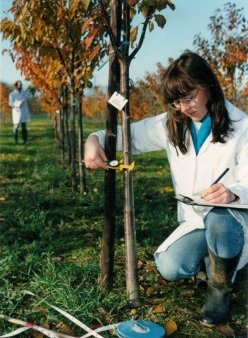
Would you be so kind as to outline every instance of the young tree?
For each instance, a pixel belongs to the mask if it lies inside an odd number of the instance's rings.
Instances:
[[[113,280],[114,254],[115,224],[116,198],[116,172],[111,170],[109,171],[105,171],[104,186],[104,223],[102,237],[102,248],[100,266],[100,284],[102,289],[109,290],[112,288]],[[110,5],[110,20],[108,23],[112,33],[112,39],[110,42],[109,49],[110,53],[109,60],[108,96],[109,98],[114,91],[119,91],[120,87],[120,67],[117,56],[114,52],[113,54],[114,48],[120,48],[121,30],[121,17],[122,11],[121,1],[111,0]],[[106,126],[105,149],[107,158],[110,160],[116,159],[116,146],[117,124],[118,109],[107,103]],[[105,16],[106,13],[102,3],[101,4],[102,12]]]
[[[221,9],[217,9],[214,15],[210,19],[210,23],[208,27],[211,33],[211,40],[208,40],[197,34],[194,39],[194,44],[199,54],[201,54],[211,65],[214,69],[221,83],[227,98],[236,104],[241,93],[242,95],[242,86],[245,75],[248,69],[247,56],[248,52],[247,35],[248,29],[247,20],[244,15],[243,8],[238,9],[236,4],[230,2],[224,5],[224,10]]]
[[[60,85],[64,84],[68,85],[70,98],[70,117],[69,122],[70,141],[71,177],[72,187],[75,192],[76,188],[76,138],[75,134],[76,130],[76,104],[81,100],[84,88],[91,85],[90,79],[93,77],[93,70],[105,52],[105,47],[102,37],[103,31],[98,23],[99,19],[98,9],[95,1],[80,0],[46,0],[42,1],[36,0],[31,1],[25,0],[14,0],[11,9],[13,16],[13,21],[5,18],[1,22],[1,29],[5,39],[9,38],[13,43],[13,49],[19,48],[22,52],[31,54],[35,57],[42,57],[42,61],[49,60],[55,60],[51,63],[46,63],[47,66],[58,62],[60,69]],[[81,165],[82,155],[82,139],[79,146],[80,151],[79,156],[79,162]],[[82,127],[79,123],[79,133],[82,138]],[[56,74],[55,70],[51,68],[51,73]],[[80,165],[79,171],[82,172],[82,166]],[[98,30],[94,27],[98,24]]]
[[[115,37],[106,8],[103,0],[99,0],[99,2],[104,20],[115,56],[118,60],[120,65],[120,92],[128,101],[122,112],[123,153],[124,159],[124,163],[130,165],[132,160],[131,151],[130,113],[129,98],[130,100],[129,75],[129,68],[131,62],[142,46],[148,26],[151,32],[154,26],[154,20],[159,27],[163,28],[166,22],[165,17],[158,13],[167,7],[169,7],[174,10],[175,7],[170,0],[161,0],[157,1],[153,0],[128,0],[124,1],[118,0],[118,4],[122,10],[122,17],[120,17],[118,24],[121,38],[119,46],[116,44]],[[133,180],[132,171],[124,170],[124,212],[125,234],[126,256],[126,279],[128,299],[131,305],[135,305],[140,304],[137,278],[136,243],[136,237],[134,215]],[[139,26],[131,26],[131,23],[136,13],[142,13],[144,20],[142,30],[139,35]],[[130,54],[130,47],[134,48]],[[135,43],[138,38],[138,44]]]

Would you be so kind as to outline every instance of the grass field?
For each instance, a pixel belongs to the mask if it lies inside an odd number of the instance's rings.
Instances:
[[[169,283],[163,280],[156,271],[153,259],[153,251],[176,226],[176,205],[173,194],[168,164],[163,153],[151,153],[135,157],[136,163],[134,175],[135,209],[140,290],[143,306],[132,311],[127,305],[125,286],[125,252],[123,236],[122,175],[118,173],[118,182],[116,249],[114,288],[109,294],[100,293],[98,284],[101,232],[103,221],[103,172],[87,170],[87,184],[90,192],[83,196],[71,192],[69,172],[60,159],[60,153],[55,140],[51,120],[44,116],[36,116],[29,126],[29,143],[14,145],[10,124],[6,123],[1,126],[0,216],[0,313],[12,317],[21,319],[78,336],[83,335],[84,331],[41,302],[42,299],[67,311],[89,326],[95,327],[130,319],[132,314],[138,319],[151,320],[172,327],[176,325],[177,329],[170,337],[208,337],[212,338],[225,337],[247,337],[247,269],[238,272],[236,285],[232,299],[232,313],[228,325],[222,325],[212,329],[202,327],[198,321],[200,310],[206,296],[206,289],[195,285],[194,280],[186,280],[175,283]],[[8,333],[18,327],[0,319],[0,334]],[[101,127],[104,124],[88,122],[84,126],[86,134]],[[20,337],[40,337],[32,331],[20,334]],[[24,295],[24,290],[34,292],[39,298]],[[236,335],[231,335],[233,329]]]

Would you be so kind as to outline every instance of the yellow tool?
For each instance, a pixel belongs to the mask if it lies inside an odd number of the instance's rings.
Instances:
[[[117,161],[119,160],[113,160],[106,163],[106,168],[118,171],[123,171],[125,169],[129,170],[127,171],[132,171],[134,169],[135,161],[133,161],[129,164],[123,164],[123,160]],[[85,163],[84,159],[82,162]]]
[[[123,160],[117,161],[118,160],[114,160],[107,163],[107,168],[110,169],[118,171],[124,171],[122,170],[127,169],[128,171],[132,171],[134,168],[135,162],[133,161],[132,160],[131,164],[123,164]]]

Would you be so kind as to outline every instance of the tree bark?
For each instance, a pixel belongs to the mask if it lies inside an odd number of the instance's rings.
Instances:
[[[125,237],[126,259],[126,280],[128,303],[133,307],[140,305],[139,290],[137,274],[136,240],[135,220],[134,209],[133,179],[133,175],[132,171],[124,170],[124,215]],[[123,148],[124,164],[131,164],[132,159],[131,150],[131,139],[130,116],[130,111],[129,98],[130,94],[129,85],[129,69],[130,65],[129,56],[129,45],[124,44],[122,55],[122,59],[120,63],[121,67],[121,92],[128,101],[122,112],[122,138]],[[126,2],[124,5],[124,36],[127,42],[130,40],[130,8]]]
[[[125,237],[126,259],[126,277],[127,295],[129,304],[134,307],[140,305],[139,290],[137,274],[136,240],[134,205],[133,182],[133,171],[124,170],[124,217]],[[132,159],[131,150],[131,131],[130,124],[129,101],[128,101],[122,112],[122,135],[124,164],[131,164]],[[121,86],[123,95],[129,100],[129,96],[128,83],[129,75],[128,73],[129,67],[124,61],[121,65]]]
[[[100,285],[103,290],[111,290],[113,283],[114,252],[115,226],[116,202],[116,177],[114,169],[113,170],[105,171],[104,206],[104,223],[102,237],[102,246],[100,268]],[[116,146],[117,124],[117,116],[118,112],[116,108],[107,103],[106,129],[105,146],[105,152],[108,159],[111,160],[116,158]],[[119,91],[120,83],[120,68],[117,56],[111,53],[109,61],[108,97],[110,97],[114,91]],[[111,25],[114,35],[116,46],[119,46],[120,42],[121,20],[121,1],[111,0]]]
[[[76,104],[74,88],[73,83],[71,86],[70,103],[71,103],[70,122],[70,135],[71,155],[71,161],[70,165],[71,169],[71,179],[72,191],[76,191],[77,190],[76,173],[76,116],[75,118],[76,112]]]
[[[69,87],[65,86],[64,91],[64,104],[63,106],[65,118],[66,135],[68,150],[68,163],[70,166],[71,162],[71,143],[70,139],[69,124],[69,120],[68,103],[69,99],[68,96],[68,88]]]
[[[60,113],[61,129],[60,128],[61,146],[61,157],[62,163],[64,163],[65,157],[65,113],[64,96],[64,86],[62,86],[61,91],[62,103],[62,107]]]
[[[86,182],[85,172],[85,168],[82,161],[83,161],[84,156],[83,141],[83,124],[82,117],[83,95],[80,95],[79,93],[78,98],[79,109],[78,114],[78,151],[79,171],[79,175],[80,189],[80,193],[82,193],[82,194],[87,191]]]

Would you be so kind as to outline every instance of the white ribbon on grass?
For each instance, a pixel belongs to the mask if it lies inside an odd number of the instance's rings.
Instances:
[[[23,326],[25,327],[20,328],[8,334],[1,336],[0,337],[1,338],[13,337],[27,330],[32,329],[42,333],[50,338],[77,338],[72,336],[50,330],[40,326],[17,319],[11,318],[4,315],[0,315],[0,317],[6,320],[11,323]],[[70,320],[75,324],[86,331],[88,333],[79,338],[85,338],[93,336],[97,338],[105,338],[97,333],[99,332],[108,331],[106,330],[116,329],[119,323],[117,324],[113,324],[109,325],[93,330],[80,321],[76,318],[65,311],[49,303],[44,300],[39,300],[44,303],[58,312]],[[26,294],[37,297],[39,297],[29,291],[24,291],[24,294]]]
[[[31,329],[35,330],[42,333],[48,337],[51,338],[77,338],[75,337],[64,335],[62,336],[61,334],[45,328],[34,324],[32,323],[26,322],[22,320],[9,317],[2,315],[0,315],[0,318],[2,318],[6,320],[11,323],[23,326],[26,330]],[[16,335],[24,331],[24,330],[17,332],[19,330],[15,330],[15,331],[6,335],[2,336],[0,336],[0,338],[7,337],[11,337]]]
[[[0,338],[5,338],[12,337],[21,333],[30,329],[31,328],[25,327],[21,327],[23,328],[20,328],[8,334],[0,336]]]

